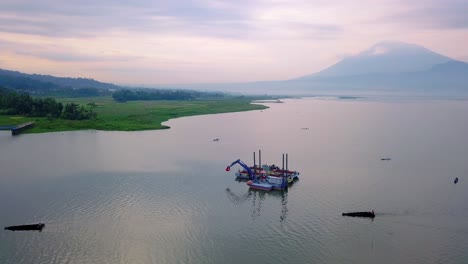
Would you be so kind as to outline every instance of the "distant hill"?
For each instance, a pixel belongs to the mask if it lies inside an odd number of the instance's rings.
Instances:
[[[7,70],[0,69],[0,88],[6,88],[20,92],[25,92],[33,96],[72,97],[89,97],[105,95],[113,95],[114,100],[121,102],[139,100],[185,100],[208,99],[218,99],[227,96],[223,93],[215,91],[206,92],[166,87],[151,88],[131,87],[126,87],[118,86],[113,84],[100,82],[92,79],[82,78],[57,77],[48,75],[30,74]]]
[[[293,90],[303,92],[322,90],[322,91],[345,92],[397,92],[401,94],[427,93],[443,95],[444,94],[451,95],[459,93],[468,94],[468,64],[463,62],[451,61],[442,64],[438,64],[425,71],[389,73],[379,73],[319,78],[312,80],[302,80],[300,79],[281,83],[283,87],[289,87]],[[276,89],[282,88],[277,86]]]
[[[291,95],[343,94],[348,95],[378,94],[421,95],[461,95],[468,96],[468,64],[431,51],[421,46],[399,42],[391,42],[387,41],[376,44],[355,56],[351,56],[319,72],[292,79],[281,81],[264,81],[244,83],[198,84],[183,85],[182,87],[196,89],[206,89],[245,93],[266,94]]]
[[[369,49],[355,56],[346,58],[332,66],[317,73],[283,82],[281,86],[303,93],[312,92],[319,90],[352,92],[385,92],[389,93],[396,92],[401,94],[424,93],[443,95],[463,94],[468,95],[468,63],[458,61],[416,45],[397,42],[384,42],[375,45]],[[282,89],[278,85],[275,90]]]
[[[393,73],[412,72],[428,70],[435,65],[455,60],[448,57],[438,54],[418,45],[410,44],[399,42],[387,42],[389,41],[376,44],[367,50],[362,52],[357,55],[346,58],[339,62],[317,73],[304,76],[295,80],[311,80],[319,78],[360,75],[372,74]]]
[[[104,94],[108,94],[110,90],[118,89],[122,88],[113,84],[100,82],[92,79],[82,78],[56,77],[48,75],[30,74],[7,70],[0,69],[0,87],[8,88],[19,91],[24,91],[32,94],[43,95],[41,94],[53,95],[76,96],[90,96]]]

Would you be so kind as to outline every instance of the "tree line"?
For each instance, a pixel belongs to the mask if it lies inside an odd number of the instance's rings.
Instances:
[[[23,115],[37,117],[60,118],[71,120],[77,120],[92,119],[97,117],[97,114],[91,109],[87,109],[75,103],[68,103],[64,105],[52,98],[34,98],[26,93],[20,93],[2,88],[0,88],[0,114],[13,115]]]
[[[147,100],[191,100],[203,98],[205,99],[210,98],[220,98],[224,97],[224,94],[219,92],[204,92],[189,90],[150,89],[140,90],[133,90],[124,89],[116,91],[112,94],[113,99],[118,102],[134,101]]]

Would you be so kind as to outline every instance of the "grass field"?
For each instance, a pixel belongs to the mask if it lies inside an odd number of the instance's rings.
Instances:
[[[234,99],[236,98],[213,100],[173,101],[134,101],[123,103],[114,102],[111,97],[92,97],[90,98],[58,98],[55,100],[65,103],[74,102],[89,107],[88,103],[94,103],[92,107],[97,114],[97,119],[93,120],[82,120],[78,121],[74,120],[54,119],[49,120],[45,118],[0,115],[0,125],[13,125],[31,121],[36,123],[35,127],[24,132],[27,133],[36,133],[62,131],[82,130],[89,129],[115,131],[131,131],[161,129],[168,128],[161,123],[173,118],[197,115],[221,113],[234,112],[263,109],[268,108],[262,105],[251,104],[251,99]]]

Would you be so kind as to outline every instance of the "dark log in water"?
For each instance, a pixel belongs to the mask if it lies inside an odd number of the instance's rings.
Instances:
[[[22,225],[5,227],[4,229],[6,230],[17,231],[42,231],[42,230],[45,226],[45,224],[41,223],[38,224]]]
[[[363,217],[374,218],[375,216],[375,215],[374,211],[369,211],[371,212],[356,212],[342,213],[342,216],[359,217]]]

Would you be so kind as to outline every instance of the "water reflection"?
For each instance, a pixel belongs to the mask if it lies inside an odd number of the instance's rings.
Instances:
[[[246,192],[246,193],[242,195],[238,195],[231,191],[230,188],[226,188],[226,193],[228,198],[231,202],[235,204],[239,204],[245,202],[250,196],[251,198],[252,193],[250,190]]]
[[[245,193],[241,194],[237,194],[233,192],[230,188],[226,188],[226,194],[229,200],[234,204],[239,205],[249,200],[251,200],[252,205],[250,206],[251,210],[251,215],[252,219],[261,216],[262,212],[262,203],[267,199],[271,199],[280,200],[281,204],[281,209],[279,218],[281,223],[286,220],[288,212],[287,204],[288,202],[288,191],[277,191],[267,192],[259,190],[251,189],[249,188]]]

